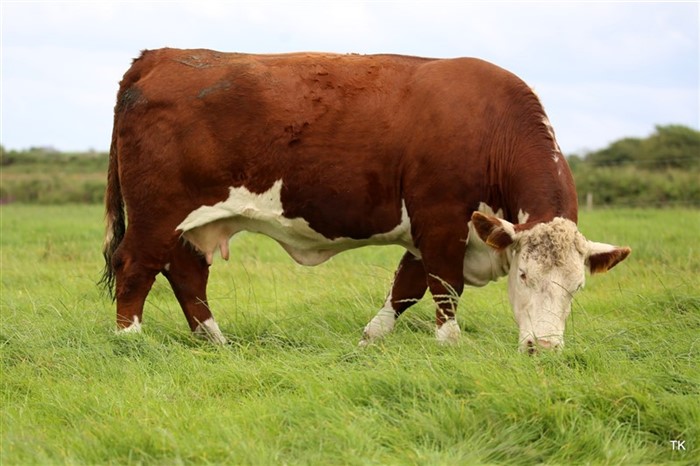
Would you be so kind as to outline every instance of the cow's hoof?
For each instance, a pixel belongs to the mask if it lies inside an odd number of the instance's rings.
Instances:
[[[357,345],[362,348],[369,346],[383,338],[384,334],[383,333],[378,335],[373,335],[366,330],[369,325],[365,328],[362,338]]]
[[[141,324],[138,316],[134,316],[132,323],[126,327],[116,328],[116,334],[121,335],[139,333],[141,333],[142,327],[141,329]]]
[[[369,346],[372,342],[364,336],[363,337],[360,341],[359,340],[358,347],[363,348]]]
[[[224,336],[220,330],[218,325],[213,318],[209,318],[203,322],[195,329],[193,333],[198,337],[205,339],[215,344],[220,345],[224,345],[227,343],[227,339]]]
[[[455,319],[449,319],[439,327],[437,327],[435,333],[438,343],[443,344],[455,344],[459,342],[460,336],[460,329]]]
[[[382,308],[364,328],[362,340],[359,343],[360,348],[366,346],[380,339],[393,330],[395,325],[396,319],[394,310]]]

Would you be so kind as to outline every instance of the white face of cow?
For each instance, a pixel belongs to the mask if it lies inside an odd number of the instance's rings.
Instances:
[[[566,319],[570,313],[573,294],[583,286],[585,279],[585,271],[584,267],[586,242],[573,223],[561,218],[547,224],[539,224],[532,229],[521,233],[511,247],[511,266],[508,278],[510,299],[520,331],[520,346],[527,348],[538,346],[549,347],[562,347]]]
[[[586,267],[593,273],[606,271],[627,257],[631,249],[587,241],[578,230],[576,224],[563,218],[557,218],[547,223],[538,224],[527,230],[517,231],[516,226],[504,220],[477,212],[471,217],[476,230],[485,243],[498,250],[507,250],[511,260],[508,276],[509,296],[519,330],[520,349],[524,351],[534,352],[539,348],[559,348],[563,346],[565,323],[570,311],[574,293],[584,286]]]

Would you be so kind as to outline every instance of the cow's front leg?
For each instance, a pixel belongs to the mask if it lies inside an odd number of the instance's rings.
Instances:
[[[426,276],[422,261],[411,253],[407,251],[402,258],[395,274],[390,291],[384,305],[365,327],[360,345],[364,346],[384,336],[393,330],[396,320],[406,309],[420,300],[423,296],[427,288]]]
[[[459,300],[464,287],[463,270],[463,261],[467,242],[453,237],[436,239],[427,243],[421,250],[427,278],[427,283],[436,305],[436,337],[439,343],[456,343],[460,336],[460,330],[456,320],[456,312]]]
[[[456,312],[460,296],[463,290],[463,279],[449,280],[439,275],[431,273],[428,278],[429,288],[436,304],[436,339],[441,343],[454,343],[458,342],[460,335],[460,329],[456,320]]]

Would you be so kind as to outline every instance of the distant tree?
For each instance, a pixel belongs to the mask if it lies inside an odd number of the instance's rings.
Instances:
[[[608,148],[588,154],[585,160],[595,166],[617,166],[629,163],[638,160],[641,156],[643,140],[638,138],[625,138],[612,143]]]
[[[673,168],[688,169],[700,167],[700,132],[681,125],[670,125],[666,126],[656,126],[656,132],[644,141],[640,160],[647,169],[660,169]]]
[[[657,125],[653,134],[646,138],[624,138],[614,142],[604,149],[586,155],[585,163],[594,167],[632,165],[648,170],[667,169],[671,168],[690,169],[700,168],[700,132],[688,127],[680,125]]]
[[[584,159],[581,155],[577,154],[573,154],[566,157],[569,165],[572,170],[576,170],[579,166],[585,162]]]
[[[14,155],[14,151],[7,151],[3,145],[0,145],[0,166],[5,166],[9,165],[13,163],[15,159]]]

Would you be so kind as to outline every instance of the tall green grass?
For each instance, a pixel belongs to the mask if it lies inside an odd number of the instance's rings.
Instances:
[[[700,212],[691,210],[610,210],[582,214],[581,229],[591,239],[630,245],[634,254],[607,275],[589,277],[586,289],[578,293],[567,329],[567,347],[560,353],[528,357],[517,352],[517,334],[503,282],[464,291],[458,315],[463,332],[460,345],[441,347],[433,340],[433,307],[428,297],[408,311],[385,341],[362,350],[357,347],[362,328],[381,305],[402,250],[395,248],[368,248],[343,254],[316,268],[304,268],[293,263],[276,244],[264,237],[243,234],[232,241],[231,263],[215,262],[208,291],[215,316],[232,344],[219,348],[193,338],[165,280],[158,280],[147,302],[142,335],[114,335],[114,307],[95,285],[101,271],[102,211],[96,206],[2,206],[0,329],[2,437],[0,461],[3,465],[55,464],[698,464],[700,457],[700,250],[697,244]],[[684,441],[685,450],[673,451],[671,440]]]

